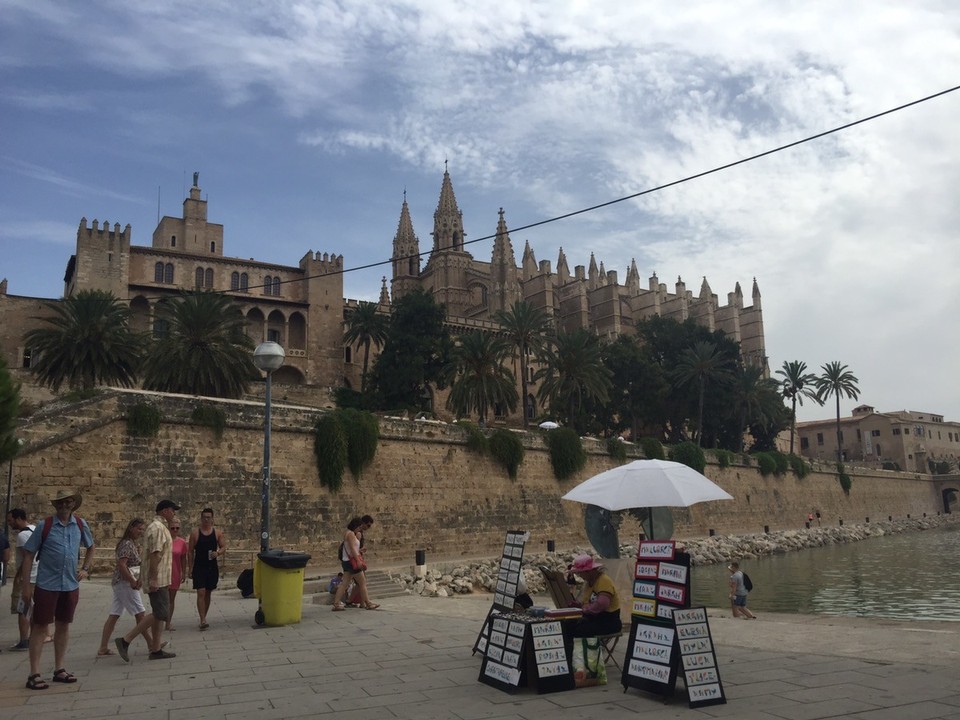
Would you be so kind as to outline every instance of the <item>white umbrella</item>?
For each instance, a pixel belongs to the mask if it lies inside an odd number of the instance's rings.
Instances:
[[[601,473],[583,482],[564,495],[562,499],[596,505],[611,511],[633,508],[654,507],[687,507],[697,503],[716,500],[733,500],[732,496],[700,473],[684,464],[661,460],[638,460]]]
[[[550,430],[558,428],[559,424],[555,422],[551,421],[547,421],[540,423],[538,427],[542,429]]]

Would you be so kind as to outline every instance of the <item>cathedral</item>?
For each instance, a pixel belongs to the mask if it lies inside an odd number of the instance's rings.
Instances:
[[[343,343],[344,320],[358,303],[343,297],[344,256],[336,253],[308,251],[296,265],[280,265],[225,255],[224,225],[208,222],[208,209],[196,173],[180,217],[164,216],[158,223],[149,246],[132,244],[132,227],[81,218],[77,232],[76,249],[65,269],[65,298],[83,289],[105,289],[130,304],[134,327],[146,332],[160,333],[154,314],[157,305],[187,289],[220,291],[234,298],[247,320],[247,331],[254,343],[273,339],[286,349],[286,364],[274,374],[274,382],[324,394],[339,386],[359,387],[363,351]],[[490,262],[478,260],[466,249],[464,225],[449,172],[444,169],[428,254],[420,247],[405,196],[392,246],[390,290],[385,281],[378,298],[381,310],[388,313],[391,302],[421,288],[446,308],[450,330],[476,329],[499,330],[493,316],[521,299],[544,311],[562,331],[584,328],[604,338],[632,332],[638,320],[657,315],[682,321],[690,319],[712,330],[721,330],[740,344],[744,362],[767,369],[760,296],[756,281],[752,289],[752,304],[746,307],[739,283],[722,306],[705,279],[696,297],[679,278],[672,293],[654,274],[643,288],[634,262],[620,285],[616,270],[608,271],[591,256],[588,268],[578,265],[570,271],[565,253],[560,248],[555,271],[548,260],[538,260],[528,243],[518,265],[504,214],[500,209]],[[0,345],[9,367],[25,382],[34,353],[23,342],[23,333],[38,325],[37,316],[43,314],[43,299],[10,295],[6,279],[0,283]],[[433,399],[435,412],[443,412],[441,397]]]

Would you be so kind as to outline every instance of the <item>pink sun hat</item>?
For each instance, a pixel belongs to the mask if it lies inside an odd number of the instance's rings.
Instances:
[[[585,555],[580,555],[575,558],[571,568],[572,572],[579,573],[587,572],[604,568],[603,564],[596,561],[592,556],[584,554]]]

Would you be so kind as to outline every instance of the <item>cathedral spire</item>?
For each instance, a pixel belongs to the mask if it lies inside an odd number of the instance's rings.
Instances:
[[[529,241],[525,241],[525,245],[522,258],[523,278],[524,280],[528,280],[536,275],[538,271],[538,267],[534,252],[530,246]]]
[[[420,272],[420,256],[419,241],[414,231],[406,196],[406,189],[404,195],[397,231],[393,243],[392,267],[393,275],[394,299],[398,299],[418,286],[418,279]]]
[[[507,310],[515,302],[521,298],[521,294],[515,257],[506,222],[503,208],[499,208],[499,217],[491,262],[492,297],[490,299],[490,311]]]
[[[570,280],[570,273],[566,257],[562,247],[559,250],[559,254],[557,264],[557,276],[561,285],[564,284]]]
[[[386,276],[382,276],[382,284],[379,301],[379,304],[382,309],[388,308],[390,304],[390,298],[387,286],[387,281]]]
[[[445,160],[445,169],[437,209],[434,214],[433,247],[433,252],[440,252],[449,250],[462,251],[465,234],[463,230],[462,213],[458,207],[447,165]]]

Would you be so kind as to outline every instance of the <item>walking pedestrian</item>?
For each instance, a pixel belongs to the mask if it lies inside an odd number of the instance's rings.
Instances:
[[[73,513],[82,505],[82,495],[77,491],[61,490],[52,499],[56,514],[45,519],[39,532],[33,532],[23,548],[24,558],[22,577],[29,579],[35,559],[38,564],[36,585],[22,581],[21,596],[26,609],[33,603],[29,645],[30,674],[26,683],[27,689],[44,690],[49,687],[39,670],[43,646],[51,621],[55,624],[54,639],[55,669],[51,679],[55,682],[75,683],[78,679],[64,667],[69,638],[69,630],[79,598],[79,582],[87,578],[95,549],[94,540],[86,522]],[[82,565],[78,570],[80,547],[86,548]]]
[[[727,569],[731,572],[729,579],[730,596],[732,616],[735,620],[738,616],[742,616],[746,619],[756,619],[756,617],[747,607],[747,599],[748,591],[745,586],[743,572],[740,570],[738,562],[731,562]]]
[[[116,563],[111,583],[113,594],[111,608],[103,627],[98,656],[109,656],[114,655],[108,644],[120,616],[125,612],[133,616],[137,626],[145,618],[146,611],[141,594],[141,556],[137,543],[144,533],[146,526],[142,518],[134,518],[128,524],[115,549]],[[143,634],[149,648],[152,641],[147,627]]]
[[[29,646],[30,624],[30,607],[24,605],[21,595],[23,582],[24,554],[23,548],[35,529],[35,525],[28,523],[26,513],[23,508],[12,508],[7,516],[7,524],[15,532],[15,555],[16,569],[12,579],[11,602],[11,614],[17,615],[19,635],[17,643],[9,648],[12,652],[27,650]],[[39,564],[34,562],[28,579],[28,583],[35,583]]]
[[[183,581],[187,576],[187,567],[188,545],[186,540],[180,536],[181,524],[179,517],[175,516],[171,521],[169,529],[173,538],[173,546],[172,551],[173,555],[172,576],[171,583],[168,589],[170,596],[170,616],[166,624],[166,631],[175,631],[172,623],[172,618],[175,611],[175,605],[176,597]]]
[[[163,649],[162,630],[169,617],[169,586],[172,573],[172,537],[167,526],[181,506],[169,499],[163,499],[156,506],[156,516],[147,528],[144,538],[143,568],[141,572],[141,582],[146,586],[152,612],[144,616],[133,630],[115,640],[119,654],[125,662],[129,662],[129,648],[132,641],[139,633],[149,638],[150,660],[168,659],[176,657],[176,653],[169,652]]]
[[[345,609],[342,600],[351,580],[355,582],[360,594],[361,606],[369,610],[376,610],[380,605],[371,602],[367,593],[366,580],[363,571],[365,567],[357,533],[364,524],[360,517],[355,517],[349,522],[340,547],[339,556],[344,574],[344,580],[337,588],[332,609],[337,612]]]
[[[222,556],[226,549],[224,534],[214,526],[214,511],[210,508],[204,508],[201,512],[201,523],[200,528],[193,530],[189,540],[188,553],[192,560],[192,572],[193,586],[197,594],[197,607],[199,618],[199,630],[209,629],[208,616],[212,592],[217,588],[219,577],[218,558]]]

